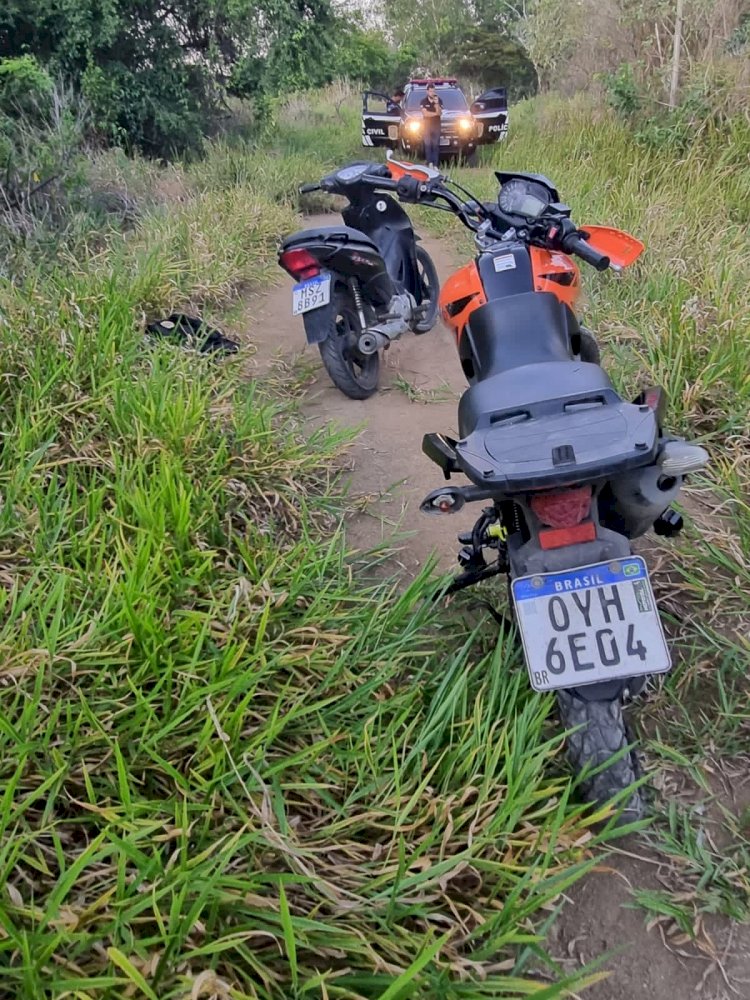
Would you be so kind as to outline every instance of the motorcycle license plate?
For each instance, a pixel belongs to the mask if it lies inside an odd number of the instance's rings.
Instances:
[[[313,277],[294,286],[292,300],[292,314],[296,316],[328,304],[330,300],[331,276],[327,274]]]
[[[443,146],[449,146],[451,141],[449,137],[442,136],[440,139],[440,145]]]
[[[665,672],[671,667],[671,661],[645,563],[641,557],[631,557],[561,572],[528,576],[512,581],[512,591],[531,684],[535,690],[545,691],[646,674]]]

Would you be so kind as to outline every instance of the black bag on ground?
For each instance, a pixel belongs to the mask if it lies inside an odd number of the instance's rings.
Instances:
[[[179,313],[174,313],[165,319],[151,322],[146,325],[146,332],[154,336],[168,339],[186,346],[194,346],[202,353],[209,353],[220,352],[226,354],[236,354],[240,348],[238,343],[226,337],[217,329],[212,327],[199,318]]]

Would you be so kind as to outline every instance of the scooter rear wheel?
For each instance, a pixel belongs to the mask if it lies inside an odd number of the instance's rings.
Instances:
[[[427,251],[422,246],[417,246],[416,251],[418,271],[422,289],[423,301],[427,300],[429,304],[424,316],[413,327],[415,333],[419,334],[429,332],[435,324],[438,312],[439,279],[435,265]]]
[[[380,362],[379,353],[364,356],[358,349],[358,340],[361,333],[361,326],[355,305],[349,291],[344,289],[335,291],[333,296],[334,310],[333,328],[325,341],[319,344],[322,361],[334,385],[350,399],[366,399],[375,393],[378,386]]]

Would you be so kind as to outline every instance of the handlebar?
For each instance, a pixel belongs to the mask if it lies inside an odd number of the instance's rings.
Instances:
[[[562,239],[562,247],[565,252],[576,255],[599,271],[604,271],[608,269],[610,265],[610,258],[607,256],[598,252],[592,247],[580,236],[576,233],[572,233]]]
[[[443,184],[440,176],[426,180],[407,174],[397,179],[393,178],[386,168],[383,172],[363,174],[358,180],[377,190],[394,193],[401,202],[429,206],[453,212],[468,229],[477,232],[484,225],[499,233],[518,227],[518,221],[502,212],[498,206],[485,205],[475,200],[465,202]],[[570,219],[562,219],[561,232],[555,236],[554,243],[541,241],[538,245],[561,249],[565,253],[575,255],[599,271],[606,271],[611,264],[609,256],[600,253],[591,246]],[[299,193],[304,194],[322,190],[333,191],[333,184],[324,183],[332,178],[324,178],[322,182],[304,184],[299,187]],[[436,204],[442,200],[446,205]],[[531,242],[537,243],[532,235]]]

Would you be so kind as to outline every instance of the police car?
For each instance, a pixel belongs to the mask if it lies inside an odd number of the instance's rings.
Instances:
[[[470,104],[454,77],[432,78],[423,77],[409,80],[404,89],[405,94],[400,109],[391,109],[391,100],[387,95],[373,91],[363,93],[362,142],[364,146],[398,149],[406,155],[417,157],[423,156],[423,122],[421,103],[426,96],[428,85],[434,85],[443,106],[440,140],[441,156],[462,157],[472,162],[478,146],[495,143],[505,138],[508,128],[507,96],[504,87],[485,91]]]

